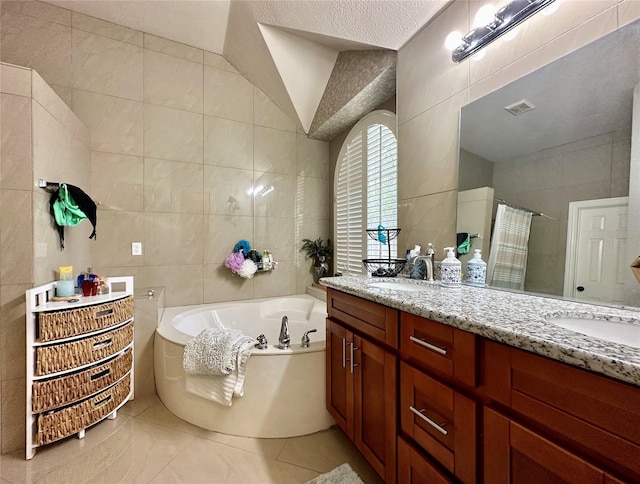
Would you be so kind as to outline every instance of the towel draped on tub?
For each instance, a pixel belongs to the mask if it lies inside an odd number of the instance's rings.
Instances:
[[[183,359],[183,366],[185,373],[185,389],[189,392],[226,406],[232,406],[232,396],[239,397],[243,395],[243,387],[246,371],[246,365],[255,343],[254,339],[244,335],[241,331],[217,328],[208,328],[189,341],[185,347]]]

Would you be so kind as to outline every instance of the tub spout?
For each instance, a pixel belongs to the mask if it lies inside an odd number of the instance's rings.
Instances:
[[[287,316],[283,316],[281,326],[279,337],[279,342],[278,349],[288,349],[290,346],[290,335],[289,331],[288,318]]]

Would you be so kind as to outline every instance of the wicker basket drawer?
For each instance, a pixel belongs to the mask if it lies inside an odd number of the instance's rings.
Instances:
[[[108,332],[72,342],[37,347],[36,356],[36,364],[35,375],[41,376],[72,369],[95,362],[116,354],[132,342],[133,338],[133,320],[124,326]]]
[[[130,375],[128,375],[117,384],[95,396],[71,406],[45,414],[38,415],[36,441],[37,445],[47,444],[79,432],[97,422],[109,414],[125,401],[130,392]]]
[[[67,338],[97,331],[111,327],[130,319],[134,313],[134,302],[133,295],[122,299],[94,306],[83,307],[69,310],[42,313],[38,314],[39,332],[39,339],[44,342]]]
[[[81,400],[113,384],[129,372],[132,366],[132,350],[127,350],[126,352],[103,364],[93,367],[81,372],[45,381],[34,381],[32,389],[32,412],[41,412],[64,406]]]

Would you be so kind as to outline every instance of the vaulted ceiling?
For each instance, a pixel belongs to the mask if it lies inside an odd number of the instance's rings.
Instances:
[[[328,140],[395,93],[395,52],[451,0],[123,0],[48,0],[52,4],[223,55],[242,74],[263,91],[311,137]]]

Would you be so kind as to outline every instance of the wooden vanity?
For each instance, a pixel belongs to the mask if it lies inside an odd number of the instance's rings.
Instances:
[[[396,308],[330,288],[327,292],[327,407],[345,433],[386,483],[501,482],[572,482],[589,483],[640,482],[640,386],[542,356]]]

